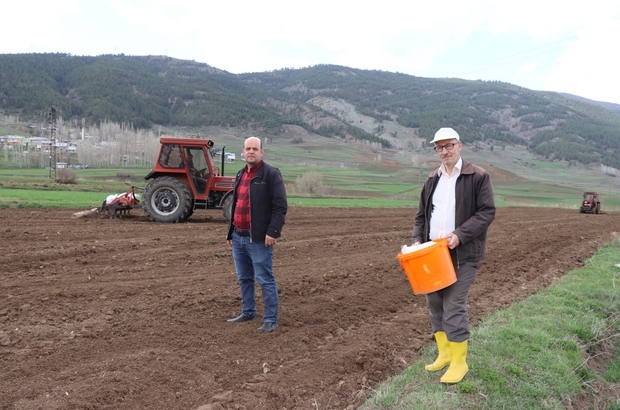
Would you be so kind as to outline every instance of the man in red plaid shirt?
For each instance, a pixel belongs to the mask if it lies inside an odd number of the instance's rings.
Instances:
[[[264,153],[261,140],[255,137],[249,137],[244,143],[243,150],[246,166],[238,172],[235,183],[232,217],[226,241],[231,246],[242,299],[242,313],[237,317],[227,321],[237,323],[253,320],[256,314],[255,292],[256,280],[260,284],[265,312],[263,325],[257,329],[262,332],[270,332],[278,327],[278,289],[272,267],[273,248],[281,234],[287,211],[287,201],[285,187],[280,171],[262,160]]]

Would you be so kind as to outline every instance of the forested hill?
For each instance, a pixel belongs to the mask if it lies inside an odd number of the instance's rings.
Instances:
[[[346,101],[356,106],[358,111],[375,118],[378,123],[392,119],[404,126],[419,130],[420,135],[430,140],[437,129],[446,125],[455,126],[466,141],[482,141],[500,145],[518,144],[527,146],[533,151],[549,159],[562,159],[620,167],[620,114],[597,106],[561,96],[557,93],[533,91],[506,83],[475,81],[456,79],[431,79],[378,71],[365,71],[336,66],[318,66],[300,70],[284,70],[268,73],[244,74],[239,77],[261,86],[279,99],[300,103],[310,101],[318,95]]]
[[[277,136],[283,124],[295,124],[329,137],[365,139],[389,147],[398,135],[386,135],[384,124],[390,122],[412,130],[422,138],[431,139],[435,130],[443,126],[454,126],[468,142],[482,141],[497,145],[524,145],[534,152],[549,159],[561,159],[605,165],[620,168],[620,113],[556,93],[533,91],[506,83],[444,79],[431,79],[390,72],[361,70],[339,66],[322,65],[301,69],[286,69],[269,72],[235,75],[201,63],[158,56],[141,57],[118,55],[83,57],[60,54],[0,55],[0,109],[6,114],[18,114],[23,118],[40,118],[54,105],[65,119],[85,118],[90,124],[105,120],[132,124],[136,127],[147,128],[157,124],[171,126],[207,126],[251,127]],[[375,119],[376,127],[364,130],[318,101],[336,101],[354,106],[358,113]]]
[[[135,57],[119,55],[107,55],[95,57],[80,57],[61,54],[21,54],[17,55],[0,55],[0,108],[9,114],[20,114],[23,118],[48,112],[50,106],[55,106],[65,119],[73,117],[83,117],[92,123],[107,120],[122,123],[130,123],[135,127],[148,128],[155,124],[174,126],[225,125],[236,126],[247,126],[255,122],[274,121],[279,115],[262,103],[268,99],[268,94],[258,87],[247,84],[234,75],[204,64],[165,57]]]

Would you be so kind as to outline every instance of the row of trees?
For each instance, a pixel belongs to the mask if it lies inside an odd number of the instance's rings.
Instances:
[[[152,166],[155,162],[160,145],[158,136],[153,130],[135,129],[122,124],[110,122],[103,122],[97,127],[88,127],[88,134],[91,138],[86,138],[77,144],[77,158],[80,164],[86,164],[96,167],[137,167]]]
[[[390,148],[391,146],[390,142],[384,138],[378,137],[361,129],[360,127],[341,125],[322,125],[317,128],[306,127],[309,131],[314,132],[322,136],[330,138],[351,139],[351,138],[357,141],[364,141],[376,144],[382,148]]]
[[[69,167],[80,165],[87,165],[91,167],[147,167],[154,164],[159,148],[159,136],[152,130],[136,129],[128,125],[105,121],[96,126],[76,127],[69,122],[59,119],[57,123],[57,138],[59,142],[54,150],[45,142],[31,140],[31,142],[4,148],[3,152],[5,165],[19,167],[47,167],[58,162],[67,163]],[[50,138],[50,132],[41,126],[35,134],[40,138]],[[9,123],[10,119],[15,121],[14,117],[5,117],[5,123],[19,127],[19,123]],[[75,152],[69,148],[75,146]]]

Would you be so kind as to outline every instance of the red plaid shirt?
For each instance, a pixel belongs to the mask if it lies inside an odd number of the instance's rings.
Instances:
[[[236,228],[242,230],[249,230],[251,221],[250,212],[250,197],[249,193],[250,187],[250,182],[253,177],[262,164],[262,161],[261,161],[248,170],[246,165],[245,172],[242,174],[241,179],[237,188],[237,200],[235,208],[234,220],[233,223]]]

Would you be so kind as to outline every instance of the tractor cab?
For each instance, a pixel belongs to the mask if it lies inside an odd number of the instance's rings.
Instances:
[[[184,148],[185,164],[185,168],[188,175],[190,176],[194,190],[198,194],[204,194],[209,181],[209,178],[212,174],[209,164],[213,161],[207,161],[207,155],[211,154],[206,152],[200,147],[193,147],[189,146]]]
[[[585,192],[583,196],[584,198],[584,200],[589,200],[589,201],[593,200],[597,200],[598,198],[598,194],[594,192]]]
[[[214,145],[212,140],[197,138],[177,138],[165,137],[160,139],[161,146],[155,166],[144,179],[151,180],[145,189],[143,196],[143,207],[148,218],[157,222],[178,222],[186,219],[193,214],[195,209],[223,208],[224,217],[228,220],[235,177],[223,177],[224,159],[222,155],[221,169],[217,166],[214,156]]]

